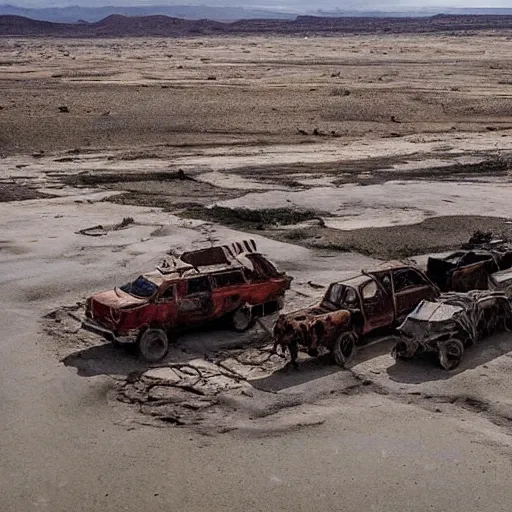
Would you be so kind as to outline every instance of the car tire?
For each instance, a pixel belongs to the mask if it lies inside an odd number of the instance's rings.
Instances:
[[[252,311],[249,307],[242,306],[232,313],[231,318],[231,326],[234,331],[239,332],[244,332],[251,328],[254,324],[255,320],[253,316]]]
[[[333,357],[336,364],[341,367],[344,368],[352,362],[355,356],[357,351],[356,344],[356,335],[352,332],[344,332],[339,335],[335,342],[332,352]]]
[[[169,342],[167,334],[162,329],[154,328],[150,328],[142,333],[138,342],[139,354],[145,361],[153,363],[162,360],[168,352],[169,348]]]
[[[404,341],[398,341],[393,347],[391,351],[391,356],[397,361],[401,360],[403,361],[412,360],[415,356],[417,352],[417,347],[411,347]]]
[[[439,359],[440,365],[443,369],[448,370],[452,370],[456,368],[460,363],[463,357],[464,351],[464,344],[459,339],[455,338],[451,338],[443,343],[439,351]]]

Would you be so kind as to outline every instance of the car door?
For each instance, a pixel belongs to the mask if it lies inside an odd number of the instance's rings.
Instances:
[[[235,269],[218,273],[212,276],[213,318],[219,318],[233,311],[241,305],[245,303],[248,296],[251,285],[247,282],[241,269]]]
[[[180,281],[177,286],[177,308],[178,324],[183,327],[191,325],[196,325],[211,319],[213,306],[211,284],[208,276],[200,276],[198,277],[193,277]]]
[[[378,328],[391,326],[394,319],[394,310],[391,295],[385,293],[383,289],[374,279],[361,285],[360,290],[361,301],[365,323],[363,330],[363,335]]]
[[[415,269],[410,268],[396,269],[392,272],[393,284],[393,288],[395,296],[397,320],[402,319],[416,307],[421,300],[435,298],[436,292],[427,279],[419,272]]]
[[[156,322],[164,326],[169,329],[173,328],[177,322],[176,291],[175,285],[171,283],[165,283],[160,287],[156,296],[152,302],[151,308],[151,312],[148,316],[149,323]]]

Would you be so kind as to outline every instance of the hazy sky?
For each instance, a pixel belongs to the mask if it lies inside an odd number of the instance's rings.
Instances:
[[[50,7],[74,5],[89,6],[114,5],[195,5],[257,7],[272,9],[280,8],[289,10],[306,11],[321,9],[346,9],[356,10],[382,9],[405,10],[423,8],[433,8],[460,7],[512,8],[512,0],[337,0],[317,0],[313,3],[309,0],[184,0],[71,0],[0,0],[0,4],[10,4],[27,7]]]

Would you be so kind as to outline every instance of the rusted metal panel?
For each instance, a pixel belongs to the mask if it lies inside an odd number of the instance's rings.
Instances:
[[[493,247],[491,243],[481,247],[475,247],[471,250],[457,251],[443,258],[428,258],[427,275],[444,291],[450,291],[465,292],[477,289],[483,290],[488,288],[489,276],[496,271],[508,269],[512,266],[512,249],[507,243]]]
[[[240,255],[246,253],[253,253],[257,252],[256,243],[251,239],[226,245],[213,247],[200,250],[186,252],[182,254],[180,259],[185,262],[190,264],[195,267],[225,264],[229,264]]]
[[[510,269],[500,271],[492,274],[489,279],[489,289],[496,291],[502,291],[507,294],[507,296],[512,300],[512,269],[508,268]]]
[[[488,288],[489,268],[488,262],[483,261],[452,271],[449,290],[457,292],[467,292],[473,290],[484,290]]]

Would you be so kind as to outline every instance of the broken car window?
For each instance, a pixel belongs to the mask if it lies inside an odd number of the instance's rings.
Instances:
[[[358,302],[357,293],[355,289],[351,288],[339,283],[335,283],[331,285],[324,297],[324,301],[328,302],[338,307],[347,307],[352,308],[358,306]]]
[[[128,283],[124,285],[119,288],[124,292],[136,297],[148,298],[153,296],[157,290],[157,286],[153,283],[142,276],[139,276],[135,281]]]
[[[338,283],[333,283],[330,287],[326,293],[324,300],[333,304],[337,306],[342,306],[343,298],[345,290],[345,286]]]
[[[221,288],[245,283],[244,277],[241,271],[233,271],[231,272],[227,272],[215,275],[213,279],[214,281],[214,286],[217,288]]]
[[[174,287],[171,285],[162,293],[161,298],[164,299],[173,299],[174,297]]]
[[[395,288],[395,292],[399,292],[405,289],[412,287],[424,285],[428,284],[425,280],[420,274],[413,270],[406,269],[396,271],[393,275]]]
[[[351,307],[356,306],[357,302],[357,295],[356,291],[352,288],[347,288],[346,291],[344,302],[347,306]]]
[[[188,280],[188,290],[187,294],[189,295],[204,292],[210,292],[210,283],[208,277],[200,277],[198,278],[193,278]]]
[[[373,281],[369,281],[364,287],[362,291],[362,296],[364,301],[375,298],[377,296],[378,288],[377,283]]]

